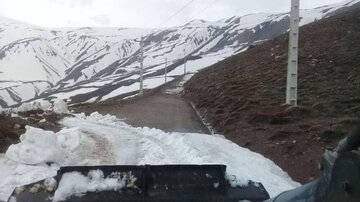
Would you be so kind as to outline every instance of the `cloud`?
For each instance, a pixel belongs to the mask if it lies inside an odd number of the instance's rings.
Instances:
[[[65,2],[64,0],[46,0],[51,3],[61,4]]]
[[[90,7],[94,4],[94,0],[70,0],[71,4],[70,4],[72,7],[77,6],[86,6]],[[105,0],[104,2],[106,2]]]
[[[110,18],[109,20],[108,16],[104,15],[98,15],[96,16],[92,16],[90,19],[94,21],[95,23],[105,26],[110,24]]]
[[[75,21],[71,20],[67,20],[66,23],[67,26],[64,27],[78,27],[82,25],[80,25]]]

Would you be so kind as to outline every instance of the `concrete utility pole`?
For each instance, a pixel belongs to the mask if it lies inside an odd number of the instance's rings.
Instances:
[[[143,48],[144,44],[143,37],[141,37],[140,46],[140,82],[139,95],[142,96],[143,94]]]
[[[165,58],[165,84],[167,81],[167,58]]]
[[[186,66],[187,60],[185,50],[184,51],[184,76],[186,73]]]
[[[291,0],[291,10],[290,21],[289,44],[288,56],[287,77],[287,84],[286,99],[286,103],[292,105],[296,106],[297,104],[297,94],[298,60],[298,49],[299,27],[299,20],[300,22],[299,9],[300,5],[299,4],[299,0]]]

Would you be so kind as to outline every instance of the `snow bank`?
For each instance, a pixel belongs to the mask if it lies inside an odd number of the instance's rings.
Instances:
[[[61,157],[62,153],[56,143],[56,137],[54,133],[50,131],[44,131],[40,129],[27,126],[26,127],[27,132],[20,136],[20,143],[15,145],[11,145],[6,152],[6,156],[10,159],[14,160],[17,162],[25,164],[36,164],[53,161],[56,162],[63,158]]]
[[[6,156],[10,159],[19,163],[31,165],[39,164],[43,163],[54,162],[60,164],[66,163],[66,156],[78,147],[80,143],[80,133],[77,128],[65,129],[57,133],[50,131],[44,131],[44,130],[28,126],[26,126],[26,133],[20,136],[20,143],[11,145],[6,152]]]
[[[14,111],[20,112],[24,112],[36,110],[51,111],[52,109],[52,105],[49,101],[43,100],[39,101],[36,101],[24,103]]]
[[[24,112],[40,110],[45,111],[53,111],[56,113],[60,114],[69,113],[69,111],[66,103],[61,99],[57,99],[58,100],[55,100],[53,106],[49,101],[45,100],[38,100],[24,103],[17,108],[11,109],[11,111],[16,112]]]
[[[142,128],[135,128],[110,115],[103,116],[97,113],[88,116],[81,114],[66,118],[61,122],[66,128],[57,133],[50,132],[28,127],[26,132],[21,138],[21,143],[11,146],[6,153],[7,157],[15,162],[30,164],[34,164],[46,162],[55,162],[59,165],[109,165],[114,164],[118,165],[171,164],[227,164],[227,178],[235,185],[241,186],[251,180],[263,183],[271,197],[300,185],[292,180],[289,176],[270,160],[261,155],[239,146],[220,136],[190,133],[166,133],[158,129]],[[0,197],[8,194],[4,188],[4,184],[0,180]],[[79,193],[85,189],[79,188]],[[0,166],[0,173],[4,172]],[[11,180],[12,174],[7,177]]]
[[[6,156],[10,159],[20,163],[31,165],[53,162],[60,164],[72,163],[67,161],[67,156],[72,154],[75,149],[80,145],[81,135],[78,128],[63,129],[63,130],[57,133],[50,131],[46,131],[28,126],[26,126],[26,133],[20,136],[20,143],[16,144],[10,146],[6,152]]]

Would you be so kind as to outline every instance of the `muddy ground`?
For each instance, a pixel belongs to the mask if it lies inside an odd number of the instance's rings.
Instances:
[[[288,34],[282,35],[261,45],[256,46],[243,53],[232,57],[199,72],[185,85],[185,97],[195,104],[196,108],[200,111],[217,131],[236,143],[259,153],[273,160],[296,180],[302,182],[307,182],[319,175],[318,164],[324,147],[335,145],[339,139],[345,137],[350,128],[359,122],[360,110],[360,8],[352,12],[313,23],[300,29],[298,99],[299,107],[284,106],[285,98]]]

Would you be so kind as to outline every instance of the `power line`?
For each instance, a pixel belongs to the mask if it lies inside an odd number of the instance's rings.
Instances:
[[[131,41],[140,42],[140,53],[141,57],[140,62],[140,90],[139,94],[142,95],[142,88],[143,73],[142,71],[148,67],[143,67],[143,44],[146,40],[143,39],[143,37],[141,37],[141,41],[134,39],[128,40]],[[155,30],[159,28],[168,22],[181,12],[196,0],[191,0],[176,12],[168,18],[156,28],[155,29]],[[214,0],[208,5],[199,13],[194,17],[193,18],[193,19],[206,11],[206,10],[219,1],[220,0]],[[166,58],[165,66],[165,70],[167,75],[167,62],[168,62],[179,61],[180,59],[171,60],[169,61]],[[184,75],[186,72],[186,65],[187,59],[184,53]],[[165,82],[167,80],[165,75]]]
[[[174,17],[180,13],[181,12],[192,3],[196,0],[192,0],[185,5],[179,10],[171,16],[158,26],[156,27],[158,28],[162,26],[172,19]]]
[[[150,31],[149,32],[149,33],[153,32],[158,29],[162,27],[161,26],[165,24],[181,12],[187,7],[195,1],[197,0],[192,0],[189,2],[180,9],[175,13],[165,20],[165,21],[155,28],[154,28]],[[213,1],[209,4],[196,15],[188,20],[186,21],[190,21],[197,18],[199,15],[203,13],[209,8],[218,2],[220,0],[215,0]],[[140,42],[134,39],[133,40],[138,42]],[[146,42],[146,41],[147,40],[143,41]]]
[[[212,2],[199,13],[192,18],[195,19],[203,13],[209,8],[213,5],[219,1],[220,0],[215,0]]]
[[[220,0],[215,0],[213,1],[209,4],[203,9],[202,10],[202,11],[193,17],[186,21],[190,21],[196,19],[199,15],[200,17],[200,14],[204,13],[206,10],[219,1]],[[185,61],[185,65],[184,70],[186,67],[186,63]],[[187,54],[184,54],[186,60],[186,56],[185,55]]]

